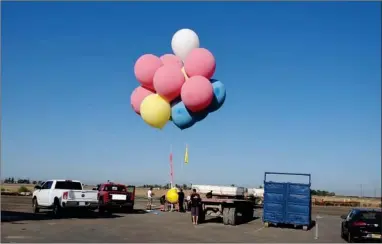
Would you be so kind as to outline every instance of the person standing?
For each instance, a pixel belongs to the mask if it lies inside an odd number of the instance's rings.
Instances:
[[[151,187],[150,187],[147,193],[148,200],[147,204],[147,208],[148,210],[152,210],[152,206],[153,198],[154,194],[152,190],[154,189]]]
[[[196,189],[194,189],[192,190],[191,199],[191,213],[194,226],[195,225],[199,224],[198,223],[199,212],[201,201],[200,195],[196,192]]]
[[[184,199],[185,195],[184,194],[183,189],[180,189],[179,193],[178,191],[178,200],[179,208],[179,212],[184,212]]]
[[[160,199],[160,205],[161,203],[160,210],[165,212],[166,210],[167,205],[166,207],[167,204],[166,203],[166,199],[165,195],[162,195]]]
[[[191,195],[188,195],[186,199],[186,211],[190,212],[191,210]]]

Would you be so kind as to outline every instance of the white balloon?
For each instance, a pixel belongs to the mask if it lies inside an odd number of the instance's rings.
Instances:
[[[190,53],[192,49],[197,48],[199,48],[200,44],[198,35],[192,30],[190,29],[182,29],[178,31],[173,35],[171,43],[172,49],[175,55],[179,57],[183,60],[185,60],[186,56]]]

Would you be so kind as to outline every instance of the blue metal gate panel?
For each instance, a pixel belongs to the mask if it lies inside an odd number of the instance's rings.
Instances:
[[[310,190],[311,182],[311,174],[276,173],[272,172],[266,172],[264,178],[264,184],[263,221],[266,222],[278,224],[288,224],[308,226],[311,224],[311,194]],[[294,175],[309,176],[309,184],[273,182],[266,180],[266,176],[270,174]]]

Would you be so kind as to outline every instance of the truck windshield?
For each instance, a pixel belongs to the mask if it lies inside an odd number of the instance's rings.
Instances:
[[[57,181],[55,187],[55,189],[73,190],[82,190],[82,184],[80,182],[64,181]]]
[[[125,186],[117,185],[107,185],[104,187],[104,191],[121,191],[125,192],[126,191],[126,187]]]

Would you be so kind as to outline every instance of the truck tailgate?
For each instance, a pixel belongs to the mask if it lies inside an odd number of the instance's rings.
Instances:
[[[90,190],[89,191],[83,190],[72,190],[68,192],[68,200],[71,201],[85,201],[89,202],[93,201],[97,201],[97,197],[98,191],[94,191]]]

